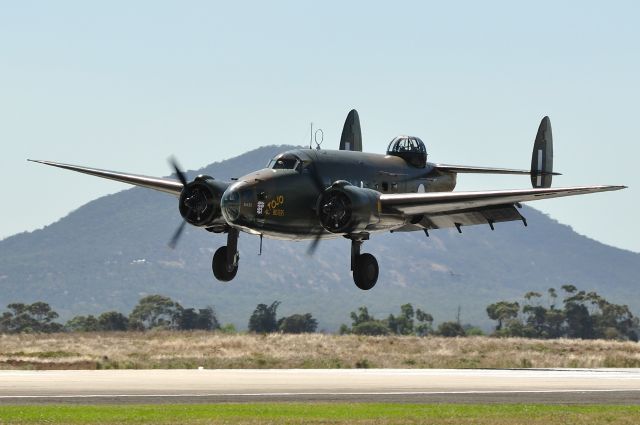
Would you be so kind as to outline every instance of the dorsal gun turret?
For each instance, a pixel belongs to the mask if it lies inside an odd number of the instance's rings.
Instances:
[[[418,168],[425,168],[427,161],[427,153],[425,145],[419,138],[410,136],[398,136],[391,141],[387,150],[387,155],[397,156],[405,160],[409,164]]]

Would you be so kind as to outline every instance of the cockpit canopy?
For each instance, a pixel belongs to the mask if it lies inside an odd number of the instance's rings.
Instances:
[[[391,141],[387,150],[387,155],[391,155],[400,157],[413,166],[421,168],[426,166],[427,158],[427,153],[425,145],[419,138],[410,136],[398,136]]]
[[[299,171],[301,170],[302,162],[299,157],[293,154],[289,153],[283,153],[271,159],[267,165],[267,168],[274,169],[274,170],[283,169]]]

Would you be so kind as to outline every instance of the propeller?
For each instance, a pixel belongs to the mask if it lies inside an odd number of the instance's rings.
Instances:
[[[185,174],[182,170],[177,161],[175,157],[169,157],[169,162],[183,186],[183,192],[186,187],[188,183]],[[171,239],[168,244],[169,248],[175,249],[187,223],[184,218],[174,233]],[[190,207],[189,203],[186,205]]]
[[[174,233],[168,245],[171,249],[175,249],[187,222],[183,219],[176,231]]]
[[[317,192],[316,199],[322,195],[325,191],[325,187],[315,162],[312,162],[308,168],[310,172],[311,177]],[[325,231],[321,228],[315,235],[307,250],[307,255],[312,256],[315,252],[318,246],[322,236]],[[321,205],[317,207],[322,208]]]
[[[185,173],[183,172],[176,159],[173,155],[172,157],[169,158],[169,162],[172,167],[174,170],[178,178],[183,185],[183,187],[187,185],[188,184]]]
[[[345,195],[339,192],[333,192],[325,197],[323,192],[318,204],[321,227],[310,244],[307,250],[307,255],[313,255],[318,246],[325,228],[332,228],[336,229],[343,226],[345,222],[349,220],[351,215],[349,209],[349,200]]]

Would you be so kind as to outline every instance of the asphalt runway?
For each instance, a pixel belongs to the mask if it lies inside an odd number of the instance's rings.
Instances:
[[[343,402],[469,403],[629,404],[640,405],[640,369],[527,369],[507,370],[377,369],[273,370],[132,370],[0,371],[0,404],[25,404],[68,403],[83,404],[259,402],[301,402],[308,401]]]

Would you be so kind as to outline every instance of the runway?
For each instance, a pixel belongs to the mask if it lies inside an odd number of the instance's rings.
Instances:
[[[260,401],[278,402],[325,401],[436,403],[477,403],[640,404],[640,369],[525,369],[509,370],[377,369],[335,369],[323,370],[301,369],[271,370],[134,370],[0,371],[0,404],[80,403],[84,404],[253,402]]]

